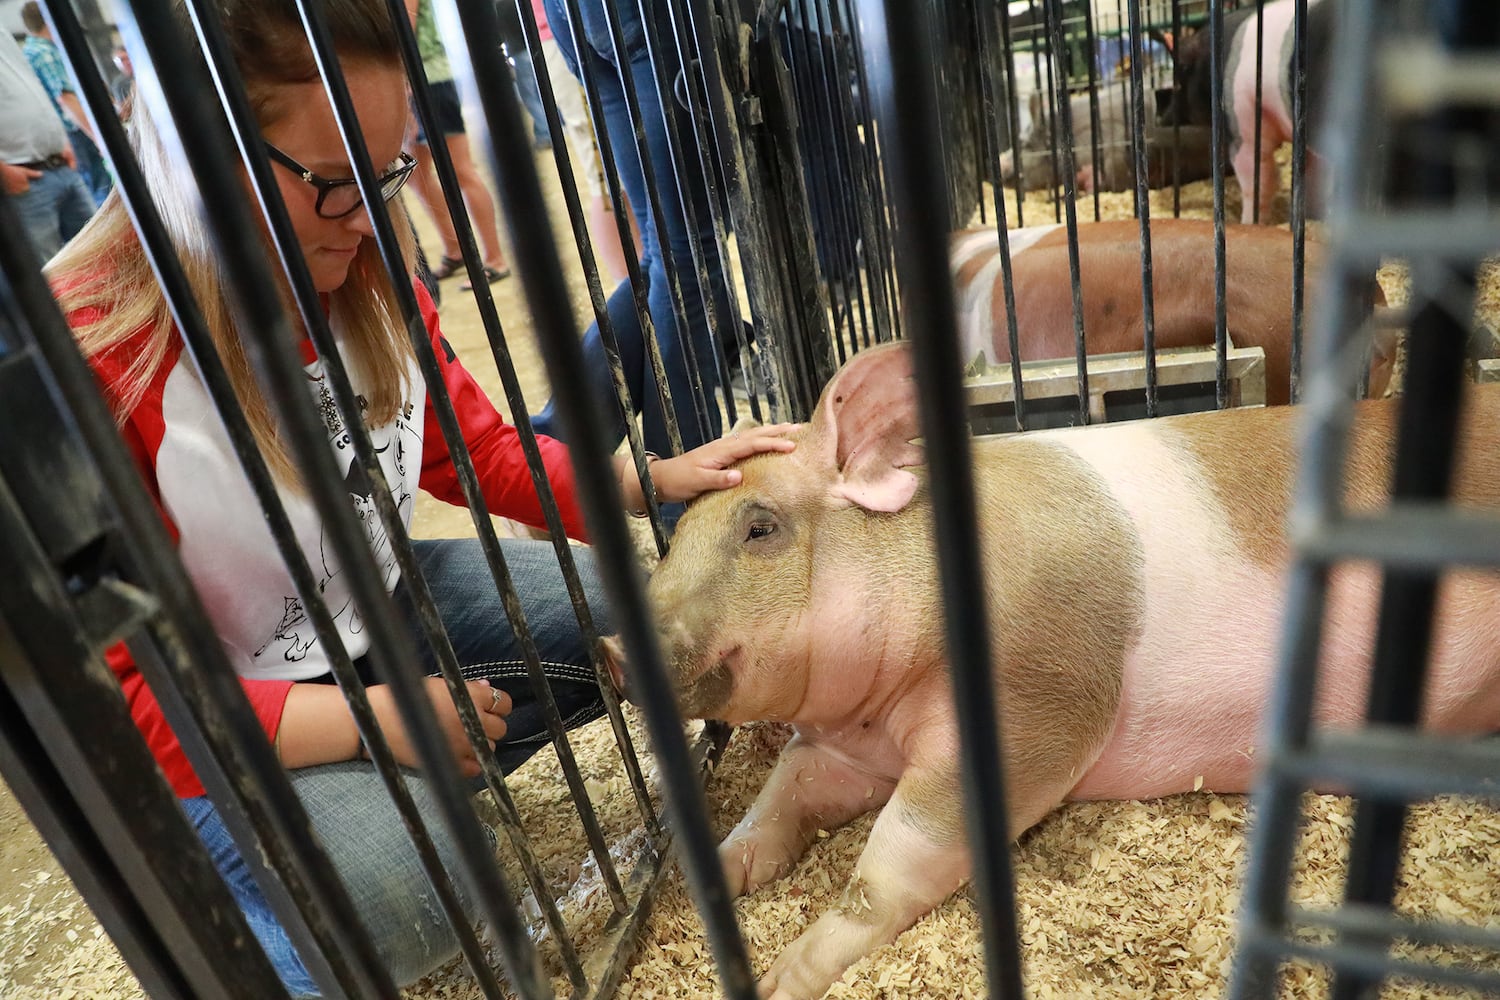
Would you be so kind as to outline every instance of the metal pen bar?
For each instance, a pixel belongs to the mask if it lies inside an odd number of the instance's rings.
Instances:
[[[1027,430],[1024,381],[1021,372],[1021,354],[1015,304],[1014,283],[1004,196],[1002,192],[999,144],[994,141],[994,110],[997,97],[993,62],[989,57],[994,40],[993,15],[981,18],[978,41],[982,68],[982,95],[986,121],[990,126],[991,146],[994,151],[991,167],[992,191],[994,197],[1003,294],[1006,309],[1014,417],[1017,432]],[[998,16],[1008,16],[1002,7]]]
[[[132,215],[141,240],[166,297],[175,322],[244,471],[318,639],[329,655],[332,672],[347,699],[363,739],[372,746],[371,756],[410,835],[441,904],[451,919],[468,923],[374,716],[354,667],[338,635],[289,520],[271,474],[258,449],[207,330],[177,258],[113,108],[97,114],[97,102],[109,100],[99,80],[92,78],[83,83],[96,133],[103,141],[116,175],[120,196]],[[60,8],[52,29],[69,60],[76,63],[89,58],[83,34],[70,9]],[[471,960],[485,961],[476,937],[459,933],[472,947]]]
[[[1500,989],[1500,975],[1490,972],[1469,970],[1393,958],[1380,949],[1344,941],[1330,945],[1311,944],[1259,931],[1242,936],[1240,947],[1267,958],[1280,953],[1287,958],[1296,958],[1321,965],[1332,966],[1338,974],[1354,975],[1371,980],[1397,976],[1470,989],[1491,992]]]
[[[119,684],[84,641],[83,631],[69,613],[71,600],[4,477],[0,476],[0,532],[7,541],[0,556],[0,687],[0,772],[144,987],[166,998],[285,996],[275,973],[159,771],[119,695]],[[30,255],[30,244],[5,195],[0,193],[0,258],[16,263],[22,248]],[[26,354],[10,356],[25,364]]]
[[[563,725],[492,526],[475,470],[445,386],[411,283],[406,280],[406,262],[367,150],[329,30],[320,10],[307,0],[298,0],[297,6],[349,159],[372,222],[376,242],[389,274],[397,302],[428,391],[428,401],[436,417],[493,577],[521,649],[529,680],[561,757],[571,757]],[[526,833],[468,691],[463,674],[384,479],[371,441],[362,426],[347,428],[374,487],[373,494],[422,629],[500,815],[503,826],[557,944],[565,970],[577,989],[587,983],[581,965]],[[459,839],[461,857],[472,883],[480,892],[501,891],[506,902],[511,899],[503,874],[486,853],[467,853],[484,842],[473,835],[483,830],[471,808],[465,813],[454,800],[456,822],[465,824],[468,842]],[[515,907],[504,907],[501,919],[494,919],[501,899],[483,901],[484,916],[497,928],[512,973],[523,957],[535,964],[536,954]],[[332,339],[318,346],[340,405],[358,404]],[[627,909],[617,883],[614,898],[619,909]],[[412,698],[428,706],[416,684]],[[314,344],[327,331],[312,329]],[[414,708],[397,700],[403,715]],[[310,300],[303,299],[303,309],[309,312]]]
[[[1500,938],[1494,932],[1470,925],[1416,921],[1379,907],[1345,906],[1329,910],[1316,910],[1295,905],[1289,911],[1289,928],[1293,936],[1313,931],[1332,929],[1344,933],[1381,935],[1395,939],[1399,938],[1416,945],[1444,948],[1465,948],[1475,950],[1500,951]],[[1493,986],[1500,986],[1500,971],[1489,971],[1481,981]],[[1500,969],[1499,961],[1492,968]]]
[[[1019,116],[1019,87],[1014,57],[1014,47],[1010,22],[1009,3],[1004,0],[994,5],[1000,23],[1001,49],[1006,65],[1006,97],[1010,142],[1015,172],[1016,228],[1024,227],[1024,194],[1025,188]]]
[[[1303,347],[1305,302],[1306,222],[1306,158],[1308,137],[1307,74],[1308,17],[1307,0],[1294,0],[1292,96],[1291,226],[1293,242],[1291,305],[1292,311],[1289,399],[1295,404],[1301,395],[1301,371]]]
[[[1100,195],[1101,181],[1100,165],[1103,154],[1103,148],[1096,65],[1097,44],[1093,20],[1093,6],[1090,4],[1083,9],[1083,19],[1088,56],[1086,61],[1088,81],[1087,96],[1091,128],[1091,158],[1092,194],[1094,222],[1102,219]]]
[[[602,833],[561,716],[544,673],[522,608],[469,461],[456,467],[470,507],[471,516],[494,581],[519,640],[533,691],[542,710],[571,798],[600,871],[600,877],[618,913],[626,912],[629,906]],[[552,542],[584,640],[590,651],[595,680],[615,727],[616,738],[628,770],[637,763],[615,692],[597,647],[597,634],[534,433],[487,282],[474,277],[480,313],[505,388],[512,417],[552,538]],[[442,132],[434,116],[414,32],[402,0],[388,0],[387,8],[401,44],[402,54],[425,135],[438,135]],[[446,143],[430,145],[448,205],[459,209],[450,213],[464,245],[472,275],[476,266],[482,267]],[[451,407],[439,377],[429,390],[440,409],[440,423],[446,419],[442,411]],[[448,445],[453,452],[468,452],[455,425]],[[562,135],[560,121],[553,134]],[[553,149],[567,147],[560,140]],[[526,15],[535,19],[527,4]],[[417,344],[419,357],[426,354]]]
[[[1398,418],[1392,498],[1442,502],[1450,495],[1464,383],[1467,325],[1436,304],[1428,290],[1446,279],[1431,266],[1419,262],[1413,267],[1411,299],[1417,304],[1410,323],[1402,403]],[[1373,722],[1417,726],[1424,700],[1439,575],[1430,571],[1386,570],[1383,581],[1366,719]],[[1356,807],[1345,888],[1346,902],[1390,905],[1394,897],[1406,811],[1405,804],[1365,798]],[[1414,200],[1451,201],[1458,193],[1453,165],[1420,159],[1410,170],[1393,170],[1393,203]],[[1446,7],[1454,33],[1440,40],[1447,49],[1479,48],[1499,40],[1491,9],[1460,0],[1430,6],[1429,14]],[[1411,125],[1430,121],[1437,133],[1473,126],[1472,114],[1443,110],[1412,120]],[[1367,989],[1371,981],[1358,973],[1336,975],[1332,994],[1338,1000],[1353,1000]],[[1462,274],[1461,281],[1472,288],[1476,275],[1472,264]]]
[[[897,261],[903,272],[904,306],[923,321],[913,324],[912,344],[938,549],[948,653],[960,734],[966,820],[974,867],[973,880],[982,921],[988,984],[994,996],[1021,998],[1021,968],[995,686],[989,664],[989,632],[985,607],[973,597],[983,592],[968,430],[955,337],[956,317],[946,252],[947,234],[933,115],[936,99],[926,67],[934,55],[918,0],[886,0],[866,4],[866,45],[875,86],[871,97],[895,139],[887,152],[896,210],[905,236],[906,253]]]
[[[1171,82],[1172,101],[1176,102],[1181,99],[1182,91],[1181,71],[1178,56],[1183,36],[1183,24],[1181,14],[1181,0],[1171,0],[1172,59]],[[1181,190],[1182,186],[1181,163],[1181,115],[1174,113],[1172,117],[1173,146],[1172,152],[1173,202],[1173,218],[1181,218]]]
[[[1331,522],[1299,525],[1292,538],[1304,558],[1331,561],[1337,559],[1368,560],[1396,570],[1436,572],[1447,568],[1500,566],[1500,524],[1492,517],[1474,512],[1445,509],[1442,505],[1408,501],[1395,502],[1377,514],[1346,514]]]
[[[1302,407],[1304,429],[1289,523],[1295,538],[1301,525],[1327,524],[1337,518],[1343,495],[1343,475],[1352,411],[1338,362],[1344,341],[1359,325],[1356,296],[1350,293],[1359,278],[1341,255],[1347,234],[1342,221],[1357,215],[1356,183],[1338,185],[1329,207],[1329,227],[1334,239],[1322,276],[1322,309],[1313,316],[1317,326],[1310,344],[1316,350]],[[1276,953],[1257,944],[1273,940],[1281,946],[1298,827],[1302,786],[1271,768],[1262,777],[1252,799],[1254,823],[1240,909],[1238,944],[1231,973],[1230,1000],[1276,995]],[[1266,746],[1273,757],[1302,751],[1308,746],[1329,577],[1327,564],[1299,552],[1291,571],[1285,605],[1287,612],[1278,649],[1278,673],[1268,713]],[[1372,76],[1365,55],[1376,45],[1376,5],[1350,5],[1336,44],[1327,118],[1331,125],[1327,138],[1329,169],[1348,179],[1374,168],[1373,102],[1367,100]],[[1216,128],[1220,105],[1215,95]],[[1218,16],[1211,7],[1211,26]]]
[[[263,240],[242,202],[237,163],[216,113],[206,108],[205,85],[195,80],[164,81],[162,90],[173,107],[173,134],[193,137],[175,152],[188,161],[202,189],[209,228],[221,255],[234,262],[230,287],[240,309],[250,361],[282,420],[288,442],[333,549],[349,572],[351,588],[371,635],[371,658],[393,691],[408,737],[415,747],[451,833],[482,914],[505,936],[508,918],[485,896],[508,888],[489,857],[489,846],[467,800],[467,793],[451,766],[451,755],[421,681],[406,667],[418,659],[409,637],[394,625],[399,620],[363,531],[351,516],[344,487],[333,466],[323,421],[310,404],[303,370],[294,348],[297,340],[283,312],[267,262],[250,248],[258,248]],[[404,538],[364,430],[357,405],[331,363],[329,377],[361,461],[375,483],[375,502],[398,548]],[[162,58],[185,45],[167,3],[141,1],[132,12],[148,45]],[[258,143],[246,160],[259,193],[266,190],[269,166]],[[512,981],[524,996],[537,975],[534,950],[528,967],[513,969]],[[202,42],[205,22],[217,23],[215,10],[203,5],[192,12]],[[327,326],[315,318],[306,329],[316,344]],[[416,604],[424,627],[431,628],[431,608]],[[294,253],[293,276],[306,271]],[[512,915],[515,936],[524,936]],[[419,573],[408,582],[420,586]]]
[[[645,717],[658,755],[674,837],[679,839],[690,885],[706,921],[725,993],[734,1000],[754,1000],[755,987],[745,946],[739,934],[712,831],[708,830],[706,800],[685,741],[644,593],[643,575],[620,513],[622,502],[602,428],[588,401],[569,393],[559,397],[560,413],[572,445],[581,502],[588,517],[603,582],[621,626],[620,634],[640,682]],[[480,40],[494,35],[494,13],[485,3],[444,1],[445,9],[461,23],[469,48],[451,52],[460,78],[473,83],[490,126],[492,155],[498,188],[518,256],[534,264],[519,274],[536,323],[543,358],[554,384],[563,384],[583,364],[563,275],[546,218],[531,209],[543,199],[533,160],[525,152],[524,128],[516,102],[507,91],[509,76],[485,59]]]
[[[552,151],[593,314],[610,371],[616,404],[631,448],[659,552],[665,552],[666,540],[654,484],[649,474],[639,425],[632,417],[631,395],[621,366],[618,339],[601,284],[596,259],[571,160],[570,142],[554,141]],[[593,636],[592,616],[584,604],[572,557],[560,519],[554,517],[555,497],[540,463],[527,407],[506,348],[491,292],[473,268],[482,267],[476,247],[471,258],[472,228],[465,212],[452,212],[455,231],[459,234],[480,314],[503,384],[507,402],[524,449],[575,611],[586,636]],[[564,136],[566,129],[560,117],[536,18],[529,1],[515,5],[542,102],[550,136]],[[403,59],[413,86],[413,101],[425,132],[434,115],[427,90],[415,84],[426,77],[409,28],[401,28]],[[606,705],[628,774],[640,771],[622,719],[618,725],[618,701],[608,683],[602,683]],[[444,142],[430,145],[445,199],[449,205],[463,205]],[[648,800],[638,800],[649,829],[656,826]],[[398,26],[407,19],[397,0],[387,0],[394,19],[399,11]],[[628,237],[621,247],[627,261],[637,259]],[[595,674],[607,682],[607,673],[596,655],[594,661]],[[615,197],[617,225],[624,216],[620,198]],[[592,164],[577,164],[579,170],[589,170]]]
[[[839,0],[814,0],[815,29],[819,37],[828,39],[827,46],[819,49],[825,76],[829,81],[829,124],[834,140],[831,146],[839,177],[848,178],[854,194],[843,202],[850,226],[849,261],[853,275],[852,288],[863,332],[862,347],[889,340],[889,309],[882,297],[873,294],[877,283],[872,268],[874,237],[873,206],[867,204],[869,179],[861,163],[856,160],[852,145],[858,138],[852,114],[854,74],[847,60],[840,60],[840,51],[848,48],[852,40],[839,29],[836,14]]]
[[[874,220],[875,246],[872,258],[878,262],[883,313],[888,321],[884,340],[897,339],[903,336],[903,322],[900,302],[899,279],[894,262],[893,238],[894,222],[880,153],[881,139],[869,97],[870,85],[864,59],[857,54],[864,51],[858,19],[853,16],[852,0],[830,0],[837,28],[837,14],[842,6],[854,56],[849,60],[856,74],[862,113],[855,116],[852,128],[863,130],[864,169],[860,175],[869,181],[861,196],[861,205],[869,209]]]
[[[657,391],[661,394],[663,420],[670,447],[675,454],[682,451],[682,440],[676,409],[673,403],[647,298],[649,285],[634,243],[627,207],[628,198],[620,180],[614,148],[616,137],[611,135],[604,115],[594,112],[591,116],[597,146],[622,248],[645,353]],[[585,59],[588,44],[578,0],[564,0],[569,32],[574,41],[575,57],[589,109],[600,109],[603,104],[591,60]],[[646,460],[643,450],[634,454],[637,472],[644,480]],[[618,368],[619,354],[617,346],[611,356],[607,343],[606,352],[613,367]],[[666,552],[666,538],[662,533],[657,540],[659,554]],[[619,71],[628,75],[627,62]],[[651,392],[651,386],[643,385],[642,392]],[[617,387],[624,375],[616,375]]]
[[[1153,266],[1150,220],[1149,170],[1144,128],[1145,114],[1144,83],[1141,65],[1143,54],[1141,39],[1144,30],[1141,17],[1140,0],[1128,0],[1129,34],[1131,51],[1132,144],[1135,167],[1135,206],[1139,221],[1142,300],[1143,306],[1143,348],[1145,355],[1145,389],[1146,417],[1154,417],[1158,414],[1157,400],[1158,378],[1156,359]]]
[[[615,7],[610,5],[603,8],[617,62],[618,75],[644,180],[651,223],[655,231],[668,284],[677,337],[685,359],[692,400],[692,413],[696,420],[700,439],[709,437],[708,398],[703,390],[702,373],[686,315],[681,279],[665,223],[662,185],[651,156],[643,115],[632,72],[626,37]],[[663,408],[674,405],[668,392],[662,389]],[[677,453],[681,452],[683,445],[679,441],[674,444]],[[662,112],[669,114],[670,105],[665,105]],[[569,0],[570,9],[577,0]]]
[[[1044,11],[1053,59],[1049,59],[1049,79],[1055,62],[1059,80],[1056,114],[1057,131],[1054,135],[1054,164],[1061,164],[1068,243],[1070,284],[1072,297],[1079,413],[1079,422],[1086,425],[1092,422],[1087,366],[1087,349],[1082,297],[1076,209],[1076,172],[1073,153],[1073,129],[1065,63],[1066,51],[1062,30],[1062,0],[1044,0]],[[1056,157],[1060,148],[1062,155],[1061,161]]]
[[[1356,732],[1321,732],[1312,736],[1306,749],[1274,754],[1267,766],[1305,786],[1347,789],[1349,794],[1412,801],[1447,794],[1500,798],[1500,748],[1492,744],[1496,741],[1447,739],[1401,727],[1371,726]]]
[[[1255,167],[1252,186],[1251,222],[1257,224],[1261,222],[1261,201],[1262,183],[1260,167],[1263,147],[1264,62],[1264,12],[1265,0],[1255,0],[1255,37],[1254,58],[1255,87],[1253,145]],[[1244,215],[1242,207],[1242,220]]]
[[[158,624],[150,628],[166,656],[150,657],[132,645],[139,667],[239,846],[248,847],[246,861],[263,876],[262,857],[281,878],[268,880],[267,898],[293,938],[303,942],[310,973],[334,993],[394,995],[395,990],[359,923],[348,897],[315,842],[306,816],[268,742],[180,565],[158,554],[172,551],[153,504],[141,490],[139,474],[128,459],[114,467],[104,455],[119,442],[113,419],[99,407],[96,384],[88,371],[66,371],[69,364],[81,366],[77,356],[54,350],[47,363],[72,392],[69,397],[82,428],[112,492],[119,498],[130,557],[161,598],[173,628]],[[137,54],[154,44],[150,57],[138,60],[137,97],[153,105],[156,118],[169,122],[154,67],[168,60],[160,50],[178,37],[168,14],[165,20],[166,43],[158,32],[146,31],[144,43],[135,18],[150,19],[133,10],[122,12],[121,31]],[[175,84],[192,90],[185,115],[204,115],[203,83],[191,64],[187,73],[174,75]],[[64,330],[57,343],[72,343]],[[181,44],[171,57],[180,61]],[[88,424],[99,413],[103,423]]]
[[[723,340],[737,349],[744,370],[753,420],[763,422],[759,412],[760,387],[753,375],[751,347],[738,297],[733,288],[727,286],[735,270],[729,247],[724,215],[728,213],[719,171],[708,152],[711,147],[711,130],[707,109],[707,88],[713,84],[708,77],[682,7],[684,0],[667,0],[669,19],[678,55],[678,64],[683,67],[689,119],[692,128],[694,159],[704,183],[712,228],[714,261],[712,265],[723,276],[726,286],[722,299],[711,302],[714,308],[723,307],[725,313],[717,322],[728,326],[734,337]],[[732,402],[734,392],[726,370],[721,376],[726,398]],[[725,412],[731,426],[739,419],[736,407],[730,404]],[[708,287],[707,277],[700,275],[700,282]],[[684,169],[692,169],[694,163],[687,163]],[[698,67],[698,72],[689,72],[690,67]]]
[[[799,143],[795,156],[803,176],[808,183],[809,206],[812,211],[815,244],[823,259],[818,261],[831,308],[832,323],[831,332],[838,362],[841,366],[859,347],[853,329],[845,329],[845,312],[834,299],[834,275],[838,266],[839,229],[834,219],[833,195],[820,147],[823,122],[814,122],[817,86],[812,77],[811,59],[808,54],[806,0],[797,0],[795,8],[790,2],[786,5],[784,26],[787,61],[793,84],[793,106]]]
[[[705,389],[702,378],[705,368],[714,373],[722,392],[725,412],[731,424],[737,419],[737,410],[721,345],[727,342],[723,332],[719,296],[710,274],[692,182],[684,180],[691,165],[681,134],[670,75],[672,62],[667,56],[676,54],[677,48],[663,46],[657,21],[664,16],[670,20],[670,0],[638,0],[647,53],[650,60],[670,156],[674,164],[671,191],[661,197],[676,196],[684,221],[694,271],[692,277],[698,284],[712,357],[712,366],[700,364],[692,330],[688,329],[684,304],[679,321],[689,367],[689,375],[705,438],[713,425],[708,415],[717,405],[711,388]],[[673,294],[682,297],[680,270],[662,233],[663,222],[657,217],[658,232],[670,281],[674,281]],[[686,85],[691,65],[677,60],[677,67]],[[723,296],[732,294],[722,273],[718,289]],[[646,173],[652,192],[658,190],[651,180],[653,173]],[[711,204],[705,198],[704,209],[709,210]]]
[[[1227,43],[1224,34],[1222,5],[1213,1],[1209,6],[1208,24],[1210,59],[1210,105],[1211,171],[1214,236],[1215,309],[1215,386],[1216,408],[1222,410],[1230,405],[1227,357],[1228,345],[1227,318],[1227,274],[1225,216],[1225,155],[1227,134],[1223,74]]]

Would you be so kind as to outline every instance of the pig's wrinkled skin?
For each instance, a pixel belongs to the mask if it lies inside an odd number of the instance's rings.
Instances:
[[[942,639],[943,622],[926,487],[912,470],[921,460],[906,347],[890,344],[860,353],[831,382],[794,452],[745,461],[741,486],[705,495],[690,506],[649,589],[670,673],[685,711],[730,721],[780,720],[796,729],[750,812],[722,842],[721,857],[732,891],[749,892],[789,872],[818,833],[884,805],[843,897],[769,965],[760,992],[777,1000],[820,997],[851,963],[896,935],[963,885],[971,869],[962,822],[957,731]],[[1282,531],[1293,473],[1295,409],[1281,406],[990,439],[973,445],[987,606],[1002,721],[1011,836],[1018,836],[1066,799],[1146,798],[1190,791],[1245,792],[1254,776],[1260,720],[1272,683],[1290,553]],[[1479,732],[1500,728],[1500,585],[1494,576],[1456,572],[1445,578],[1425,722],[1439,730]],[[1334,571],[1316,718],[1320,724],[1351,724],[1362,712],[1379,578],[1363,564]],[[1464,504],[1500,505],[1500,388],[1474,392],[1455,492]],[[1355,509],[1379,506],[1388,480],[1393,407],[1360,403],[1351,450],[1348,498]]]
[[[1261,347],[1266,357],[1266,399],[1272,405],[1289,402],[1291,377],[1293,241],[1291,232],[1273,227],[1232,225],[1226,227],[1226,319],[1229,342],[1236,347]],[[1116,220],[1079,224],[1080,279],[1087,350],[1090,355],[1143,350],[1144,312],[1141,284],[1139,221]],[[1193,346],[1212,347],[1215,341],[1214,224],[1205,220],[1153,219],[1150,223],[1153,257],[1155,343],[1158,349]],[[1059,224],[1009,230],[1021,360],[1030,361],[1074,357],[1074,322],[1067,229]],[[956,290],[962,357],[967,361],[982,353],[991,365],[1009,364],[1009,337],[998,234],[992,226],[954,233],[950,242],[950,264]],[[1369,396],[1384,394],[1396,348],[1392,335],[1377,337],[1370,370]],[[1306,242],[1306,281],[1314,285],[1322,257],[1321,244]],[[1377,287],[1377,305],[1385,302]]]

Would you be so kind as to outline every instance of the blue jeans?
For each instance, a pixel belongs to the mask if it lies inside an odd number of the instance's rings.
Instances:
[[[90,191],[77,171],[66,166],[42,171],[42,176],[31,180],[27,190],[11,197],[36,252],[44,264],[91,219],[96,207]]]
[[[89,189],[96,207],[102,204],[113,186],[113,178],[97,146],[83,130],[68,128],[68,139],[74,150],[78,165],[77,170]]]
[[[551,138],[530,53],[523,46],[511,57],[514,73],[517,93],[532,123],[533,139],[537,144],[550,143]]]
[[[549,24],[575,75],[582,79],[578,58],[583,58],[599,88],[600,107],[592,109],[609,136],[617,168],[641,235],[640,264],[647,285],[647,299],[685,451],[720,436],[723,422],[713,397],[717,384],[717,364],[692,255],[687,221],[678,192],[679,179],[687,190],[705,249],[714,246],[707,191],[696,160],[685,165],[680,177],[673,159],[638,5],[582,0],[580,8],[585,36],[577,50],[562,0],[546,0]],[[608,299],[608,316],[616,336],[634,414],[642,414],[646,449],[664,455],[672,453],[629,280],[620,283]],[[612,7],[620,22],[626,46],[625,61],[638,100],[647,147],[660,196],[667,247],[682,284],[686,325],[706,396],[706,426],[701,427],[689,373],[689,356],[682,346],[663,254],[651,216],[648,195],[605,9]],[[604,402],[602,414],[615,442],[626,436],[624,418],[612,401],[616,398],[597,322],[586,331],[584,384],[590,396]],[[709,285],[717,316],[728,318],[725,279],[709,253]],[[552,400],[531,420],[535,431],[556,438],[563,437]],[[668,23],[662,16],[662,70],[674,82],[679,69]],[[669,109],[676,117],[686,156],[693,157],[693,131],[687,111],[673,103]]]
[[[298,769],[288,775],[319,839],[396,982],[404,987],[456,956],[458,944],[385,787],[369,762],[358,760]],[[506,737],[495,750],[502,769],[508,773],[549,742],[540,706],[533,695],[521,655],[477,540],[413,541],[419,562],[466,679],[488,678],[514,699]],[[569,729],[598,717],[603,711],[599,688],[550,543],[505,539],[500,542],[561,715]],[[318,996],[318,989],[225,828],[217,809],[206,796],[182,800],[182,805],[283,982],[293,996]],[[607,609],[590,551],[574,549],[574,559],[599,633],[610,631]],[[406,784],[421,815],[430,819],[438,814],[431,788],[419,772],[406,771]],[[440,822],[427,827],[448,872],[457,874],[456,853]],[[420,640],[424,671],[435,674],[434,660]],[[402,587],[397,590],[398,605],[410,612]],[[417,632],[416,620],[408,613],[408,625]],[[462,898],[462,879],[453,880]]]

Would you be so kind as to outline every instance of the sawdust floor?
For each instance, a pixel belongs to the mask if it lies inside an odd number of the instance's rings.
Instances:
[[[1069,804],[1024,836],[1013,855],[1028,995],[1046,998],[1195,998],[1221,995],[1226,984],[1246,843],[1246,798],[1204,791],[1154,802]],[[135,997],[142,991],[6,788],[0,785],[0,996],[22,1000]],[[1415,919],[1441,919],[1500,929],[1500,812],[1472,802],[1443,801],[1414,808],[1397,906]],[[979,921],[971,894],[965,889],[890,944],[857,963],[828,994],[840,998],[976,998],[985,996]],[[514,775],[510,783],[545,871],[586,956],[609,910],[552,752],[546,751]],[[822,838],[789,877],[735,903],[757,971],[830,905],[850,876],[873,820],[869,816]],[[680,874],[669,875],[619,997],[646,1000],[711,997],[718,994],[706,936]],[[573,734],[576,749],[616,862],[628,873],[647,846],[606,725],[602,721]],[[1313,909],[1338,903],[1351,813],[1347,799],[1309,795],[1291,899]],[[737,731],[709,789],[715,831],[726,832],[749,805],[788,733],[783,727],[756,724]],[[502,399],[473,302],[448,281],[442,310],[445,332],[495,400]],[[515,279],[494,286],[528,405],[539,406],[547,390]],[[470,534],[467,512],[420,499],[416,530],[427,537]],[[457,962],[406,992],[411,998],[466,998],[477,994],[465,970]],[[1285,996],[1322,995],[1322,971],[1294,965],[1284,975]],[[1184,189],[1183,213],[1208,217],[1212,199],[1206,181]],[[1403,300],[1404,270],[1394,263],[1379,276],[1393,305]],[[1479,309],[1490,320],[1500,312],[1500,284],[1489,275]],[[1131,215],[1130,194],[1101,196],[1104,218]],[[1026,223],[1051,222],[1054,212],[1042,195],[1027,199]],[[1422,987],[1388,989],[1386,996],[1446,997],[1464,994]],[[1412,949],[1407,955],[1471,963],[1477,956]],[[1153,212],[1171,214],[1172,192],[1154,193]],[[585,286],[574,274],[575,309],[586,312]],[[646,740],[638,737],[648,775],[653,773]],[[1230,183],[1230,217],[1237,213],[1238,197]],[[1084,201],[1079,218],[1092,218],[1092,202]]]

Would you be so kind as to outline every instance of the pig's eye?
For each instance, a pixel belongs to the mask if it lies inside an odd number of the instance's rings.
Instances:
[[[768,522],[754,522],[749,527],[746,540],[749,541],[766,537],[775,532],[775,524]]]

